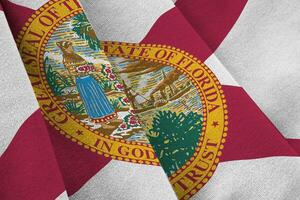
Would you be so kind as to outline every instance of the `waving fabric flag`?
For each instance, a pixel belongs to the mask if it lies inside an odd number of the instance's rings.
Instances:
[[[263,111],[270,119],[294,148],[299,152],[299,134],[300,130],[297,122],[299,118],[298,89],[298,82],[299,71],[297,68],[299,64],[297,56],[298,46],[297,40],[299,36],[297,33],[298,27],[298,13],[294,11],[299,7],[299,1],[285,1],[277,2],[261,1],[257,2],[251,1],[222,1],[222,5],[217,1],[209,1],[179,0],[175,4],[196,31],[205,41],[226,66],[229,71],[235,78],[247,91]],[[293,106],[286,106],[287,103]]]
[[[1,189],[0,194],[0,199],[53,199],[57,197],[57,199],[67,199],[67,193],[65,191],[64,183],[57,163],[53,149],[45,123],[41,114],[38,110],[38,105],[24,67],[18,52],[2,9],[1,7],[0,14],[0,44],[1,81],[1,125],[0,148],[0,175],[1,179],[0,184]]]
[[[169,0],[112,1],[42,0],[29,1],[13,0],[2,0],[3,11],[1,21],[4,32],[0,39],[8,45],[1,45],[1,61],[5,79],[2,85],[6,97],[1,99],[2,110],[1,121],[4,137],[0,162],[0,196],[6,199],[190,199],[296,199],[300,196],[297,187],[300,177],[298,152],[283,138],[280,132],[262,112],[227,70],[230,66],[223,67],[214,52],[240,14],[245,2],[236,7],[235,16],[229,16],[219,30],[212,30],[212,36],[203,30],[219,20],[202,19],[201,26],[196,27],[197,16],[188,16],[185,1],[177,2],[179,9]],[[208,3],[202,8],[204,13],[215,7]],[[13,34],[20,54],[18,55],[12,41]],[[8,59],[8,54],[15,59]],[[12,115],[17,116],[11,120]]]

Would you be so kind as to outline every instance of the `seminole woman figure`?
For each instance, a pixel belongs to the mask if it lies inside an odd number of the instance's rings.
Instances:
[[[114,110],[112,106],[98,82],[90,75],[90,71],[91,72],[95,70],[94,64],[89,64],[86,60],[76,53],[75,53],[71,41],[61,41],[56,43],[61,50],[63,54],[63,64],[70,74],[74,76],[77,88],[80,96],[84,104],[84,106],[89,117],[92,121],[96,123],[100,123],[103,125],[108,122],[117,117],[117,115]],[[109,124],[105,126],[109,129]]]

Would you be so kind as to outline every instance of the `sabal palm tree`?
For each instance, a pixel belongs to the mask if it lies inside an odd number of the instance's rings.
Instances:
[[[73,28],[72,29],[79,37],[87,41],[88,44],[91,49],[95,50],[99,50],[100,48],[100,42],[97,37],[95,32],[94,31],[85,14],[84,13],[80,13],[73,18],[72,25]]]

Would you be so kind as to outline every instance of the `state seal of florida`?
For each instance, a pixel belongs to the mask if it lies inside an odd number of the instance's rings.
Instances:
[[[149,165],[161,165],[168,176],[173,187],[180,199],[186,199],[193,195],[209,180],[216,168],[225,140],[227,129],[227,114],[225,97],[218,79],[206,65],[193,56],[175,47],[156,44],[136,44],[102,41],[98,40],[79,3],[75,0],[54,0],[47,3],[33,14],[23,28],[17,38],[18,47],[41,109],[49,124],[71,141],[97,154],[117,160]]]

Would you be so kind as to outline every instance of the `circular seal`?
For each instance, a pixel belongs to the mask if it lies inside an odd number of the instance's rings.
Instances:
[[[91,151],[110,158],[124,161],[150,165],[161,165],[168,176],[173,187],[180,199],[187,199],[198,191],[209,179],[217,167],[227,132],[227,119],[226,101],[220,84],[217,78],[207,66],[199,60],[186,52],[174,47],[155,44],[137,44],[99,41],[87,19],[79,3],[75,0],[54,0],[47,3],[33,14],[23,28],[17,38],[18,47],[41,109],[49,124],[65,137]]]

